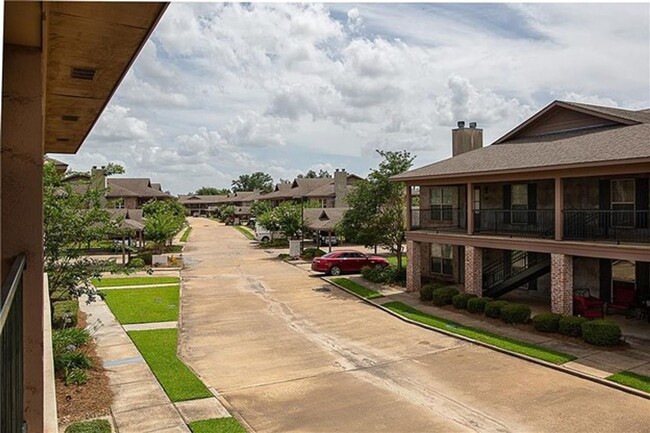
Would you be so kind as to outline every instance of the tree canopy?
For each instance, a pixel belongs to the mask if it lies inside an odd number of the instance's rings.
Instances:
[[[300,174],[296,177],[301,178],[331,178],[332,176],[329,172],[321,169],[317,174],[313,169],[312,171],[311,169],[304,174]]]
[[[227,195],[232,191],[228,190],[230,189],[222,188],[203,186],[193,193],[195,195]]]
[[[145,233],[148,239],[154,243],[159,251],[163,250],[166,244],[170,243],[176,234],[181,230],[185,223],[186,210],[185,207],[175,200],[152,200],[143,205],[143,216],[146,217],[145,222]]]
[[[369,247],[380,245],[388,249],[397,256],[397,267],[401,268],[406,225],[405,222],[404,183],[390,181],[390,177],[406,171],[411,167],[414,159],[408,151],[384,151],[378,150],[379,155],[383,158],[377,169],[373,169],[366,180],[358,181],[355,185],[355,189],[350,192],[347,199],[350,207],[336,230],[348,240],[361,243]]]
[[[288,238],[297,238],[302,228],[302,211],[300,205],[290,202],[282,202],[277,206],[258,216],[256,221],[271,232],[279,232]]]
[[[243,174],[238,177],[240,178],[232,180],[232,188],[233,192],[246,191],[252,191],[258,189],[264,192],[269,192],[273,190],[273,178],[269,174],[261,172],[255,172],[251,174]]]

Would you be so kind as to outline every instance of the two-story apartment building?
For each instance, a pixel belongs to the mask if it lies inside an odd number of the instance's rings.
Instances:
[[[529,294],[549,299],[552,311],[567,315],[573,314],[574,289],[613,305],[622,295],[639,303],[650,299],[650,191],[650,110],[631,110],[555,101],[487,147],[482,146],[482,131],[472,122],[467,128],[462,121],[452,132],[452,157],[393,177],[407,184],[407,247],[408,261],[407,290],[418,291],[423,280],[434,279],[464,284],[466,292],[497,298],[515,289],[527,290]]]

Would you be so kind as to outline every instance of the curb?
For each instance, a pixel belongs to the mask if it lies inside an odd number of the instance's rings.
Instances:
[[[400,315],[376,303],[361,296],[330,280],[326,277],[319,277],[330,284],[391,315],[407,323],[414,325],[471,343],[527,361],[567,374],[597,383],[639,397],[650,400],[650,394],[640,390],[633,388],[605,379],[555,364],[495,346],[438,328],[433,327],[413,320]]]

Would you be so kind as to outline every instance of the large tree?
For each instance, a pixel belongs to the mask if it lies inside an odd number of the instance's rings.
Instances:
[[[194,191],[194,195],[228,195],[230,192],[230,190],[225,188],[220,188],[204,186],[204,187],[199,188],[195,193]]]
[[[76,297],[87,293],[91,302],[97,294],[91,283],[92,278],[99,278],[103,272],[127,272],[112,260],[102,260],[95,257],[86,255],[85,251],[88,246],[106,239],[122,235],[121,220],[112,217],[102,204],[106,191],[105,186],[92,179],[66,182],[65,178],[76,173],[59,174],[54,164],[48,161],[44,165],[44,268],[48,275],[50,294],[54,301],[68,293]],[[107,175],[124,173],[123,167],[110,163],[106,168]]]
[[[405,172],[411,167],[414,159],[408,151],[384,151],[378,150],[379,155],[383,158],[377,169],[372,170],[367,179],[357,182],[354,189],[348,196],[348,203],[351,209],[345,214],[338,228],[339,232],[352,241],[360,242],[369,247],[381,245],[397,256],[397,268],[401,269],[406,226],[405,219],[405,189],[403,183],[389,180],[392,176]]]
[[[269,174],[261,172],[253,172],[255,173],[239,175],[239,178],[232,181],[232,188],[233,192],[246,191],[251,191],[258,189],[265,192],[269,192],[273,190],[273,178]]]

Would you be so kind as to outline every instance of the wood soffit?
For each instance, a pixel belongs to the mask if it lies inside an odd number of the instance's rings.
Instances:
[[[46,89],[45,136],[44,149],[46,153],[76,153],[109,101],[165,10],[167,3],[147,3],[49,2],[44,4],[46,16],[44,27],[47,65]],[[81,78],[72,76],[74,69]]]

